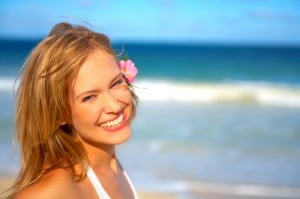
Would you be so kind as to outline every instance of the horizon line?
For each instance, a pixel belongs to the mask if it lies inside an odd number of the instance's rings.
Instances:
[[[171,39],[168,40],[166,39],[117,39],[110,38],[111,43],[114,45],[123,44],[121,43],[130,44],[134,44],[157,45],[191,45],[189,46],[196,45],[204,45],[227,46],[247,46],[252,47],[250,46],[275,47],[300,47],[300,41],[298,42],[276,41],[265,41],[257,40],[253,41],[249,40],[214,40],[210,39],[210,40],[206,39],[198,40],[191,40],[177,39],[179,40]],[[0,41],[33,41],[31,42],[37,41],[37,42],[45,38],[46,37],[29,37],[1,36],[0,34]]]

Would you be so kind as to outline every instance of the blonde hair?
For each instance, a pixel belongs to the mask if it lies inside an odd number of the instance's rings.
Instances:
[[[20,146],[21,162],[21,169],[18,177],[10,192],[11,197],[25,187],[35,182],[46,172],[58,168],[67,168],[71,170],[76,180],[82,180],[85,176],[88,162],[87,157],[82,145],[74,135],[74,130],[71,126],[69,98],[73,82],[81,66],[86,60],[89,54],[96,49],[101,49],[115,56],[108,37],[100,33],[94,32],[82,26],[76,26],[66,23],[58,23],[51,31],[48,36],[35,47],[23,66],[21,79],[17,95],[16,120],[16,132],[17,140]],[[137,98],[131,88],[133,99],[133,116],[136,111]],[[75,172],[75,165],[79,165],[81,173]]]

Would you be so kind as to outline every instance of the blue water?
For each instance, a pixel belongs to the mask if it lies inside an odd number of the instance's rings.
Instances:
[[[159,78],[175,80],[196,81],[213,81],[238,80],[261,81],[299,83],[300,79],[300,47],[280,47],[234,46],[210,45],[178,45],[174,44],[164,45],[154,44],[150,45],[136,44],[122,44],[125,48],[124,52],[134,59],[140,65],[141,77]],[[117,45],[119,50],[121,45]]]
[[[139,69],[139,74],[135,85],[135,89],[140,98],[137,117],[133,125],[133,132],[132,139],[118,148],[119,156],[138,188],[149,189],[157,189],[162,186],[166,189],[178,189],[177,183],[183,183],[186,190],[198,183],[245,184],[265,186],[300,187],[300,51],[300,47],[252,46],[198,45],[168,44],[124,43],[113,45],[117,52],[122,51],[134,60]],[[22,64],[29,52],[38,41],[0,41],[0,175],[16,173],[19,164],[18,155],[11,142],[13,131],[13,101],[12,86]]]

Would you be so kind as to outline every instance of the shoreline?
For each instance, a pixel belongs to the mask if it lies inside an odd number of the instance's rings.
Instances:
[[[299,198],[300,192],[300,187],[273,187],[250,185],[233,185],[225,184],[203,183],[195,183],[188,187],[186,186],[174,188],[173,190],[164,190],[160,189],[154,190],[141,189],[137,188],[139,199],[150,199],[154,198],[159,199],[182,199],[186,198],[193,199],[199,198],[214,199],[275,199],[286,198],[288,199]],[[14,176],[0,176],[0,199],[4,199],[4,191],[8,189],[12,184],[15,178]]]
[[[5,196],[4,192],[11,186],[14,181],[15,178],[12,176],[1,176],[0,179],[0,199],[4,199],[4,194]]]

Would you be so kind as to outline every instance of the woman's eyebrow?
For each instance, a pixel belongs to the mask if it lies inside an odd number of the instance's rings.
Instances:
[[[77,99],[84,95],[91,93],[99,92],[99,89],[91,89],[93,90],[89,90],[81,92],[80,94],[75,97],[75,99]],[[119,78],[124,76],[123,75],[120,71],[120,73],[118,73],[115,77],[111,79],[109,85],[112,85],[114,81],[115,81]]]
[[[110,82],[110,84],[111,86],[114,82],[115,81],[121,77],[123,77],[123,73],[120,72],[120,73],[115,76]]]

